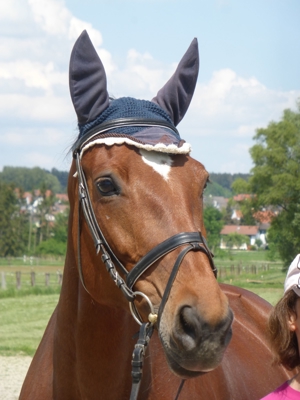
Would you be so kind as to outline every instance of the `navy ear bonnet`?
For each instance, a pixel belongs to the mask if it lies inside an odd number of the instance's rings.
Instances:
[[[148,150],[154,150],[173,153],[190,153],[190,146],[181,139],[175,126],[181,121],[190,103],[196,84],[199,66],[199,61],[197,40],[194,39],[178,66],[174,74],[164,86],[151,101],[134,99],[130,97],[124,97],[110,100],[107,89],[106,74],[101,61],[89,38],[87,32],[83,31],[73,47],[70,62],[69,76],[70,92],[74,107],[78,117],[79,137],[81,141],[93,131],[97,139],[95,143],[107,143],[107,138],[110,138],[109,144],[126,143]],[[124,118],[136,118],[142,120],[155,120],[159,124],[160,120],[163,126],[128,126],[116,127],[109,131],[102,132],[101,127],[111,121],[119,120]],[[126,139],[122,141],[118,140],[114,142],[112,138],[121,138]],[[96,134],[99,126],[99,135]]]
[[[122,98],[111,100],[107,109],[99,115],[99,117],[92,121],[87,123],[82,126],[79,125],[80,137],[82,136],[97,125],[107,121],[116,119],[118,118],[135,117],[147,119],[155,118],[159,120],[166,121],[173,125],[173,123],[169,115],[160,107],[154,103],[149,101],[136,99],[129,97],[122,97]],[[114,133],[123,133],[128,135],[132,135],[145,128],[136,127],[132,127],[115,128]]]

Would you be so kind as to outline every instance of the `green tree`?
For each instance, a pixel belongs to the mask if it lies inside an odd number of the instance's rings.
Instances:
[[[46,187],[54,193],[59,193],[61,190],[61,185],[58,179],[58,177],[38,167],[31,168],[21,167],[15,167],[5,166],[0,174],[0,181],[14,184],[17,188],[22,187],[25,191],[29,191],[40,188],[42,182],[45,183]],[[59,171],[55,170],[54,172],[56,173]]]
[[[225,245],[231,249],[235,248],[234,247],[238,248],[242,246],[242,245],[246,243],[248,245],[250,242],[250,240],[248,236],[234,232],[224,236],[223,241],[227,244]]]
[[[208,184],[205,190],[205,196],[209,196],[210,195],[214,196],[218,196],[227,197],[225,198],[231,197],[232,194],[230,190],[221,186],[221,185],[216,182],[209,182],[212,184]]]
[[[249,174],[244,174],[240,173],[236,174],[224,173],[210,173],[210,181],[214,183],[216,183],[220,185],[224,188],[231,192],[232,184],[233,182],[239,178],[243,179],[246,181],[248,180]]]
[[[223,215],[222,214],[219,210],[214,207],[209,205],[209,206],[205,207],[204,212],[204,223],[207,235],[207,239],[210,249],[211,247],[212,252],[214,252],[216,248],[218,248],[220,244],[220,233],[224,225],[223,218],[222,220]]]
[[[48,239],[40,243],[37,249],[37,254],[44,255],[56,255],[61,256],[65,255],[67,246],[68,231],[68,227],[69,209],[63,213],[56,215],[51,237]]]
[[[61,187],[62,192],[66,193],[67,191],[68,180],[69,172],[67,171],[60,171],[55,168],[52,168],[51,170],[51,174],[55,176],[59,180]]]
[[[256,223],[255,219],[254,219],[253,215],[255,211],[255,204],[256,200],[254,195],[238,202],[235,202],[235,208],[239,209],[242,213],[242,217],[240,223],[242,225],[255,225]],[[232,184],[232,189],[235,195],[242,194],[251,194],[252,189],[249,182],[239,177]]]
[[[258,129],[254,138],[256,144],[249,150],[254,164],[249,182],[251,193],[255,193],[255,209],[272,208],[277,215],[273,218],[268,237],[269,244],[276,243],[280,257],[286,266],[288,266],[300,249],[300,201],[299,197],[300,189],[300,101],[297,102],[297,111],[285,110],[282,119],[278,122],[271,122],[267,128],[262,128]]]
[[[242,194],[251,194],[251,189],[248,182],[244,179],[239,177],[232,183],[232,188],[233,192],[235,195]]]
[[[28,216],[25,207],[23,206],[22,191],[15,189],[14,185],[4,183],[0,181],[0,256],[4,257],[13,256],[13,257],[21,255],[24,251],[26,247],[26,243],[28,228]]]
[[[42,241],[49,239],[52,233],[51,228],[53,225],[52,217],[53,207],[55,203],[55,196],[53,192],[47,193],[47,186],[46,182],[43,182],[40,189],[41,196],[41,200],[38,206],[38,211],[39,221],[38,226],[39,236],[38,241],[39,245]]]

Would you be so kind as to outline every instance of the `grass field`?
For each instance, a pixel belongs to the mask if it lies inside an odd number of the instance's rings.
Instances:
[[[44,260],[39,264],[24,263],[22,259],[6,261],[2,259],[0,263],[0,279],[2,270],[7,274],[7,289],[0,289],[0,355],[33,355],[40,341],[50,317],[58,301],[60,287],[55,282],[48,287],[45,287],[44,278],[45,272],[50,272],[55,280],[56,272],[63,269],[63,260]],[[269,262],[266,257],[266,252],[243,252],[228,253],[221,257],[216,257],[215,262],[219,270],[218,281],[243,287],[254,292],[274,305],[282,295],[285,276],[280,262]],[[15,273],[19,269],[26,278],[24,286],[18,290],[15,286]],[[37,286],[31,287],[29,281],[29,273],[34,270],[37,276]],[[40,279],[37,275],[42,274]]]
[[[14,258],[10,257],[5,258],[1,257],[0,260],[0,267],[9,267],[7,268],[14,267],[22,267],[30,269],[31,268],[48,266],[55,267],[63,267],[64,263],[64,257],[59,256],[54,258],[52,257],[43,258],[41,257],[31,257],[25,256],[23,257],[18,257]]]
[[[40,341],[50,317],[57,303],[59,294],[51,294],[49,295],[32,295],[14,298],[4,298],[0,300],[0,355],[8,356],[9,355],[33,355]],[[274,305],[282,295],[282,289],[269,289],[260,288],[251,290]]]
[[[50,295],[33,295],[14,298],[4,298],[0,300],[0,355],[14,355],[18,354],[29,355],[33,355],[41,338],[50,317],[57,303],[59,294],[52,294]]]

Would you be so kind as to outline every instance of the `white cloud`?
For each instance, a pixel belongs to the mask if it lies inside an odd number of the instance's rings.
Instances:
[[[142,99],[151,100],[156,95],[158,91],[167,81],[171,76],[175,70],[175,64],[165,65],[152,57],[148,52],[142,53],[137,52],[135,49],[130,49],[127,53],[126,62],[123,68],[115,68],[112,74],[110,74],[108,84],[111,93],[117,97],[128,96],[136,97]],[[103,61],[105,69],[107,68]]]
[[[55,146],[62,142],[63,135],[61,130],[54,128],[43,128],[39,129],[35,128],[27,128],[21,129],[17,129],[9,130],[3,135],[0,138],[0,143],[7,143],[16,147],[21,146],[27,146],[31,143],[39,143],[39,147],[48,147]]]
[[[63,35],[67,33],[67,29],[71,18],[71,14],[68,10],[64,5],[63,1],[59,0],[28,0],[28,3],[31,8],[34,20],[39,27],[48,34],[53,35]]]
[[[34,152],[28,152],[30,153],[26,153],[24,157],[24,161],[28,163],[31,167],[36,166],[42,166],[42,167],[50,170],[55,164],[55,159],[51,156],[44,153]]]
[[[0,2],[0,20],[1,22],[18,23],[25,20],[26,22],[26,19],[29,15],[29,9],[28,5],[26,1],[14,0],[9,0],[11,1],[4,2],[4,1]]]
[[[72,112],[72,108],[70,101],[67,97],[47,96],[28,96],[20,94],[11,94],[7,95],[0,95],[0,117],[7,119],[9,115],[14,126],[17,124],[17,118],[20,122],[26,120],[32,124],[35,122],[39,123],[42,121],[50,123],[64,123],[71,118]]]
[[[75,41],[84,29],[87,30],[107,72],[109,92],[117,97],[124,96],[131,96],[150,100],[167,81],[176,68],[175,64],[165,64],[156,59],[148,52],[141,53],[132,48],[128,50],[126,59],[117,62],[103,44],[102,34],[89,23],[75,17],[67,8],[62,0],[12,0],[0,3],[0,115],[2,122],[0,130],[0,140],[6,155],[15,149],[30,144],[31,150],[27,149],[22,158],[22,163],[40,162],[41,167],[50,167],[52,156],[45,151],[45,146],[55,154],[60,154],[71,143],[68,143],[75,134],[76,116],[70,99],[68,87],[68,67],[70,52]],[[192,143],[194,156],[203,161],[209,170],[237,172],[248,172],[251,166],[249,151],[256,128],[265,126],[272,120],[279,120],[284,108],[294,108],[296,100],[300,95],[297,91],[281,92],[268,89],[264,84],[254,77],[242,77],[230,68],[213,71],[210,81],[205,82],[201,81],[201,71],[193,100],[185,118],[179,127],[182,137]],[[221,0],[218,5],[227,5],[227,1]],[[21,158],[15,157],[15,163],[21,162]]]
[[[27,59],[23,60],[19,60],[5,63],[0,62],[0,79],[10,80],[14,79],[22,81],[24,85],[30,88],[38,88],[43,90],[48,93],[54,85],[58,85],[67,86],[67,72],[60,72],[55,69],[53,62],[49,62],[46,64],[42,64],[37,62],[33,62]]]
[[[278,92],[267,88],[254,77],[248,78],[239,77],[234,71],[227,69],[225,70],[215,71],[210,81],[206,83],[198,83],[188,114],[188,119],[195,121],[190,128],[192,134],[201,136],[210,135],[212,128],[217,136],[221,136],[224,129],[230,130],[232,136],[239,137],[243,137],[249,135],[253,136],[256,128],[266,125],[272,120],[280,118],[285,108],[294,108],[296,100],[300,95],[300,91]],[[219,135],[217,131],[219,128]]]

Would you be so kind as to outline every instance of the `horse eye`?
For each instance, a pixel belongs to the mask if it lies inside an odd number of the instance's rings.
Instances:
[[[105,177],[99,179],[96,184],[99,191],[103,196],[110,196],[118,193],[117,187],[115,185],[112,179],[107,177]]]
[[[204,188],[203,186],[202,196],[204,192],[207,187],[208,184],[212,182],[210,180],[209,177],[205,183]]]

